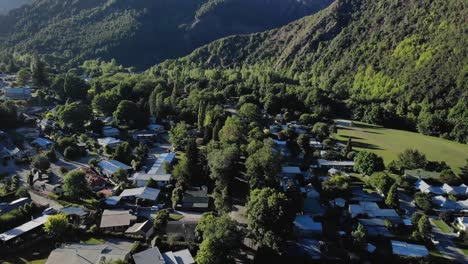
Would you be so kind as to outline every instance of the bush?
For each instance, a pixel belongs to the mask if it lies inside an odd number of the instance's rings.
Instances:
[[[66,159],[73,160],[78,159],[81,155],[81,153],[78,148],[70,146],[64,150],[64,156]]]

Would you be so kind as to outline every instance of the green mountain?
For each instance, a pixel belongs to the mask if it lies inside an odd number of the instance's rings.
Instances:
[[[25,4],[31,3],[33,1],[31,0],[0,0],[0,14],[6,14],[11,10],[22,6]]]
[[[230,35],[258,32],[284,25],[294,20],[311,14],[327,6],[332,0],[150,0],[35,0],[32,4],[13,11],[9,15],[0,17],[1,50],[9,53],[13,51],[24,53],[33,51],[47,55],[49,61],[69,62],[73,65],[86,59],[95,58],[109,59],[114,58],[125,65],[144,67],[170,58],[174,58],[189,54],[196,48],[215,40]]]
[[[285,73],[292,79],[309,88],[330,93],[330,97],[346,103],[350,117],[373,123],[380,123],[413,129],[429,135],[450,136],[466,143],[468,132],[468,24],[466,20],[468,13],[464,1],[454,0],[339,0],[315,15],[303,18],[280,28],[261,33],[223,38],[196,50],[190,55],[176,61],[168,61],[158,67],[168,67],[172,65],[211,68],[224,68],[245,67],[255,65]]]

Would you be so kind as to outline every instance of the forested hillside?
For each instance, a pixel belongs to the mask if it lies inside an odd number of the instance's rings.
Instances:
[[[242,34],[262,31],[284,25],[296,19],[313,13],[327,6],[332,0],[308,0],[304,1],[286,0],[108,0],[35,0],[31,6],[26,6],[0,18],[0,35],[2,39],[0,47],[6,52],[16,51],[22,53],[34,51],[47,56],[47,60],[59,64],[67,63],[73,65],[86,59],[95,58],[109,59],[114,58],[125,65],[141,67],[148,66],[169,58],[174,58],[188,54],[196,48],[222,37],[234,34]]]
[[[32,0],[0,0],[0,15],[2,14],[6,14],[11,10],[15,8],[17,8],[25,4],[32,2]]]
[[[347,110],[340,112],[335,108],[335,113],[368,122],[394,127],[413,129],[428,135],[442,136],[466,142],[468,133],[468,30],[466,2],[455,0],[400,0],[386,1],[364,0],[339,0],[318,14],[301,19],[278,29],[250,35],[227,37],[199,49],[181,60],[167,62],[154,69],[169,69],[186,67],[225,68],[258,66],[278,72],[311,91],[320,91],[336,102],[344,102]]]

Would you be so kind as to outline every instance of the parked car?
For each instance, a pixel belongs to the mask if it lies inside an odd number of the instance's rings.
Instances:
[[[42,213],[42,215],[53,215],[57,213],[57,212],[54,208],[50,207],[48,208],[46,208]]]

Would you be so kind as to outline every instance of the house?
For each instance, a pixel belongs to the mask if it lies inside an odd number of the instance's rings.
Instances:
[[[297,215],[294,221],[294,227],[295,231],[299,236],[304,237],[321,234],[323,230],[322,228],[322,224],[319,222],[315,222],[313,218],[311,216],[305,215]]]
[[[100,168],[102,173],[107,176],[110,177],[116,172],[120,169],[124,170],[128,172],[132,169],[131,167],[118,161],[114,160],[103,160],[99,162],[98,162],[97,166]]]
[[[314,138],[310,138],[309,141],[309,145],[314,149],[319,150],[324,148],[324,147],[323,143],[322,143],[316,139]]]
[[[459,229],[463,231],[467,231],[468,229],[468,217],[456,217],[455,220],[455,224]]]
[[[104,210],[101,217],[100,228],[106,231],[124,231],[128,229],[137,219],[137,217],[131,214],[129,210]]]
[[[137,199],[135,198],[152,201],[156,201],[159,195],[160,191],[160,190],[152,188],[146,187],[138,187],[140,188],[125,189],[119,196],[123,198],[129,198],[132,200]]]
[[[321,168],[333,168],[341,170],[346,169],[352,169],[354,166],[354,161],[333,161],[322,159],[318,159],[318,167]]]
[[[183,238],[185,242],[186,241],[195,241],[196,237],[195,236],[195,230],[198,224],[198,221],[194,221],[186,220],[184,221],[169,221],[166,226],[166,232],[167,236],[178,237]]]
[[[96,174],[93,170],[89,169],[87,169],[85,170],[86,176],[86,180],[91,190],[95,191],[99,191],[105,188],[107,184],[107,180],[100,176]]]
[[[302,173],[299,167],[282,166],[282,177],[294,178],[297,175]]]
[[[23,206],[32,202],[33,201],[29,198],[21,198],[8,203],[0,203],[0,215],[5,214],[13,210],[15,210],[22,206]]]
[[[361,215],[367,215],[368,217],[383,218],[399,217],[398,213],[393,209],[381,209],[376,203],[372,202],[359,202],[359,204],[350,204],[349,207],[349,213],[351,214],[352,218],[354,218]]]
[[[20,155],[20,151],[13,143],[13,142],[8,134],[0,130],[0,159],[2,159],[6,160],[15,158]]]
[[[195,187],[188,190],[184,193],[183,198],[181,204],[177,206],[182,210],[197,211],[205,211],[209,209],[209,202],[208,189],[205,185],[201,187]]]
[[[105,201],[106,204],[110,206],[115,206],[119,204],[122,197],[118,196],[112,196],[108,198]]]
[[[116,128],[109,126],[104,126],[102,130],[102,135],[105,137],[118,137],[120,135],[120,131]]]
[[[109,148],[114,148],[121,144],[121,140],[113,137],[106,137],[104,138],[100,138],[97,140],[99,145],[102,147]]]
[[[173,164],[174,161],[176,156],[176,153],[162,153],[158,158],[151,168],[147,173],[147,174],[154,175],[162,175],[167,174],[165,167],[165,164]]]
[[[438,172],[434,172],[428,171],[421,169],[415,169],[413,170],[406,170],[405,169],[403,177],[408,177],[416,179],[439,179],[440,175],[440,173]]]
[[[195,262],[189,250],[188,249],[184,249],[175,252],[169,251],[162,254],[165,264],[194,264]]]
[[[137,187],[142,187],[146,185],[150,178],[156,181],[159,187],[164,187],[169,183],[173,176],[166,171],[166,164],[172,165],[174,161],[176,154],[174,153],[162,153],[158,158],[147,173],[135,173],[132,178],[128,178],[135,183]]]
[[[314,216],[323,215],[324,211],[325,211],[321,204],[320,203],[320,199],[316,197],[312,198],[306,197],[303,201],[303,213],[306,214]]]
[[[451,186],[447,184],[443,184],[443,185],[441,188],[444,193],[444,194],[458,196],[464,196],[468,194],[468,190],[466,185],[464,184],[462,184],[458,186]]]
[[[351,188],[352,196],[349,200],[356,202],[381,202],[383,201],[383,197],[379,195],[380,194],[374,192],[372,193],[365,191],[362,187],[358,186],[352,186]]]
[[[429,251],[426,247],[421,245],[411,244],[405,242],[393,240],[391,241],[392,251],[394,255],[396,255],[408,257],[426,257],[429,255]]]
[[[153,247],[133,255],[133,259],[135,264],[166,264],[165,260],[164,260],[163,256],[157,247]]]
[[[62,184],[59,183],[55,184],[51,184],[47,181],[49,180],[37,180],[33,183],[33,187],[36,191],[50,193],[60,196],[61,196],[65,193],[64,192]]]
[[[51,148],[53,146],[54,142],[46,138],[37,138],[31,142],[31,146],[32,145],[36,147],[43,148],[41,149],[47,150]]]
[[[436,195],[440,195],[444,194],[444,190],[441,189],[443,188],[436,186],[432,186],[425,182],[424,180],[420,179],[419,180],[415,182],[415,189],[420,191],[420,192],[432,194]]]
[[[145,220],[147,221],[140,223],[136,223],[128,228],[125,232],[125,234],[134,235],[136,235],[144,237],[147,239],[150,238],[154,231],[153,224],[149,220]]]
[[[39,217],[19,226],[3,233],[4,234],[0,234],[0,241],[4,243],[8,243],[33,231],[38,230],[38,229],[42,231],[42,227],[48,219],[49,215],[44,215],[40,217]]]
[[[4,94],[3,98],[6,100],[27,100],[31,98],[32,96],[32,89],[28,88],[15,88],[7,87],[2,89]]]
[[[319,241],[310,239],[301,239],[297,242],[290,242],[288,247],[287,250],[287,255],[291,257],[303,257],[307,256],[312,259],[316,260],[321,259],[321,244]]]
[[[440,209],[442,211],[456,211],[461,210],[465,207],[463,203],[453,201],[444,197],[445,196],[438,195],[440,196],[435,196],[432,198],[432,202],[437,205]]]
[[[70,222],[76,226],[80,225],[82,218],[83,218],[88,215],[88,212],[79,207],[68,206],[58,210],[58,212],[63,214],[67,215]]]
[[[48,257],[46,264],[91,264],[103,263],[106,261],[112,261],[120,260],[125,261],[129,260],[133,243],[119,240],[108,240],[103,244],[98,244],[94,245],[90,244],[62,244],[62,246],[53,250]]]
[[[134,131],[132,134],[133,139],[137,141],[150,141],[150,142],[156,139],[158,135],[158,132],[156,132],[153,130],[141,130],[137,131]]]
[[[383,219],[371,218],[373,219],[357,219],[359,223],[360,223],[365,227],[367,235],[371,237],[379,237],[377,236],[386,237],[391,237],[393,236],[391,232],[389,230]]]

